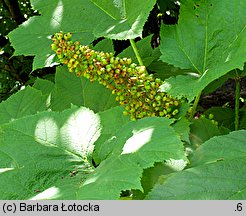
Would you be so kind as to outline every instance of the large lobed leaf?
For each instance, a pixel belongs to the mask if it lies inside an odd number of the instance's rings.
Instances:
[[[106,154],[100,153],[106,157],[106,158],[89,178],[83,183],[78,192],[78,199],[115,199],[119,198],[119,193],[123,190],[136,189],[143,190],[140,181],[142,175],[143,169],[153,166],[155,162],[159,162],[170,159],[179,159],[185,161],[184,151],[182,143],[173,128],[170,126],[171,122],[169,119],[152,117],[153,118],[145,118],[135,122],[130,122],[117,131],[109,138],[109,142],[105,142],[100,151],[106,151]]]
[[[41,91],[34,88],[28,86],[24,89],[18,92],[10,97],[5,101],[0,104],[0,124],[8,122],[11,120],[19,118],[28,115],[34,114],[38,112],[39,111],[43,111],[47,109],[49,105],[48,101],[47,103],[48,98],[47,94],[42,92]]]
[[[92,153],[93,147],[93,143],[100,134],[100,121],[99,117],[87,108],[80,109],[75,109],[67,110],[61,113],[49,112],[45,112],[15,120],[7,124],[1,125],[0,129],[1,133],[0,140],[0,168],[1,166],[0,180],[1,190],[0,195],[1,199],[28,199],[48,190],[52,189],[54,193],[52,195],[48,193],[44,198],[49,199],[62,198],[65,194],[59,187],[59,185],[71,178],[71,184],[74,184],[71,173],[79,171],[80,178],[78,178],[77,185],[84,177],[88,168],[83,159],[89,157]],[[81,123],[81,121],[86,121],[86,124]],[[71,190],[75,187],[70,185]]]
[[[50,38],[55,32],[59,32],[61,30],[65,32],[73,32],[75,40],[79,40],[84,44],[89,44],[97,37],[104,36],[108,38],[123,40],[128,39],[132,39],[141,36],[144,23],[147,19],[149,13],[155,4],[155,0],[149,0],[145,1],[137,0],[121,0],[117,1],[109,0],[76,0],[72,1],[68,0],[52,0],[48,2],[36,0],[32,0],[31,3],[41,14],[40,16],[32,17],[9,34],[10,40],[15,50],[15,55],[35,55],[33,66],[34,69],[50,66],[54,64],[55,60],[55,55],[50,48],[51,41]]]
[[[71,107],[71,104],[79,106],[84,106],[89,108],[96,112],[103,111],[115,106],[119,104],[115,100],[115,96],[111,92],[111,91],[107,89],[103,86],[96,82],[92,83],[87,79],[83,77],[77,77],[75,73],[69,73],[67,67],[63,66],[57,68],[57,72],[55,78],[55,88],[52,95],[51,102],[51,106],[52,110],[58,111],[59,110],[63,110]]]
[[[0,126],[0,155],[0,186],[0,199],[115,199],[119,198],[120,192],[127,189],[141,189],[140,179],[142,174],[143,169],[151,166],[156,162],[171,158],[178,159],[182,158],[185,160],[182,143],[179,139],[174,130],[169,125],[171,121],[164,118],[148,118],[135,122],[130,122],[123,128],[117,131],[113,134],[112,129],[108,129],[115,138],[115,144],[111,150],[111,154],[96,168],[91,165],[91,158],[95,143],[105,130],[104,128],[113,127],[110,122],[100,121],[111,115],[111,119],[122,115],[121,110],[113,112],[109,111],[96,114],[87,108],[82,107],[80,108],[73,108],[60,112],[55,112],[45,111],[40,113],[15,120]],[[106,143],[103,148],[109,148]],[[114,123],[118,128],[117,123]]]
[[[187,199],[192,200],[201,200],[208,199],[212,200],[223,199],[223,200],[230,199],[246,199],[246,159],[245,161],[246,151],[245,143],[246,141],[246,133],[245,129],[240,131],[236,131],[226,135],[214,137],[207,141],[199,148],[195,151],[194,155],[191,159],[191,168],[162,177],[159,182],[149,194],[147,198],[150,199],[162,199],[183,200]]]
[[[161,42],[160,49],[162,53],[161,60],[180,68],[189,70],[197,75],[180,75],[176,77],[172,77],[168,79],[165,86],[165,90],[170,92],[173,96],[180,96],[185,95],[191,100],[210,83],[235,68],[243,69],[244,63],[246,60],[246,2],[239,0],[232,1],[228,0],[224,1],[214,1],[210,0],[206,1],[191,0],[181,1],[180,14],[178,24],[173,26],[163,25],[161,29]]]

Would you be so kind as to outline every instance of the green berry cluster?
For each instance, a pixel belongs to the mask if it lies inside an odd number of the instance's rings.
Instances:
[[[52,37],[53,43],[51,46],[52,50],[55,51],[61,63],[66,64],[70,72],[75,72],[78,76],[82,76],[88,78],[92,82],[96,80],[101,84],[105,86],[113,92],[111,93],[116,95],[116,101],[118,101],[120,105],[125,106],[124,115],[130,115],[132,120],[134,120],[149,116],[165,116],[168,118],[174,117],[179,111],[180,102],[163,92],[159,92],[159,88],[163,83],[159,78],[155,78],[150,74],[148,74],[144,66],[139,66],[132,62],[131,58],[122,58],[116,57],[111,53],[99,52],[91,49],[87,46],[82,46],[79,41],[74,42],[71,40],[72,34],[59,32]]]

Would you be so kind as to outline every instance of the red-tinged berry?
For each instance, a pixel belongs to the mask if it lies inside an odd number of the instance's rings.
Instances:
[[[82,71],[78,71],[77,73],[76,71],[76,76],[81,76],[82,75]]]
[[[61,47],[60,49],[59,47],[57,50],[56,48],[56,53],[57,55],[61,55],[62,51]]]

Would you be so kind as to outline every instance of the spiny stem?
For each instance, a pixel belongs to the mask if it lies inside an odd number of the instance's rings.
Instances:
[[[239,108],[240,92],[240,76],[237,75],[235,79],[236,84],[235,97],[235,130],[238,130],[239,128]]]
[[[193,119],[196,112],[197,106],[202,92],[200,92],[196,97],[192,108],[192,112],[189,119],[192,120]]]
[[[140,55],[139,54],[139,53],[134,40],[132,39],[130,39],[130,42],[134,52],[136,56],[139,63],[139,65],[143,66],[144,65]]]

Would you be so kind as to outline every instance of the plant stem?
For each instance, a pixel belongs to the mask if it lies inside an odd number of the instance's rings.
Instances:
[[[236,76],[235,80],[236,84],[235,97],[235,130],[238,130],[239,128],[239,108],[240,92],[240,76]]]
[[[144,65],[142,60],[140,56],[137,48],[134,40],[132,39],[130,39],[130,42],[134,52],[138,61],[141,66],[143,66]]]
[[[202,92],[200,92],[196,97],[192,108],[192,112],[189,119],[192,120],[196,112],[197,106]]]

